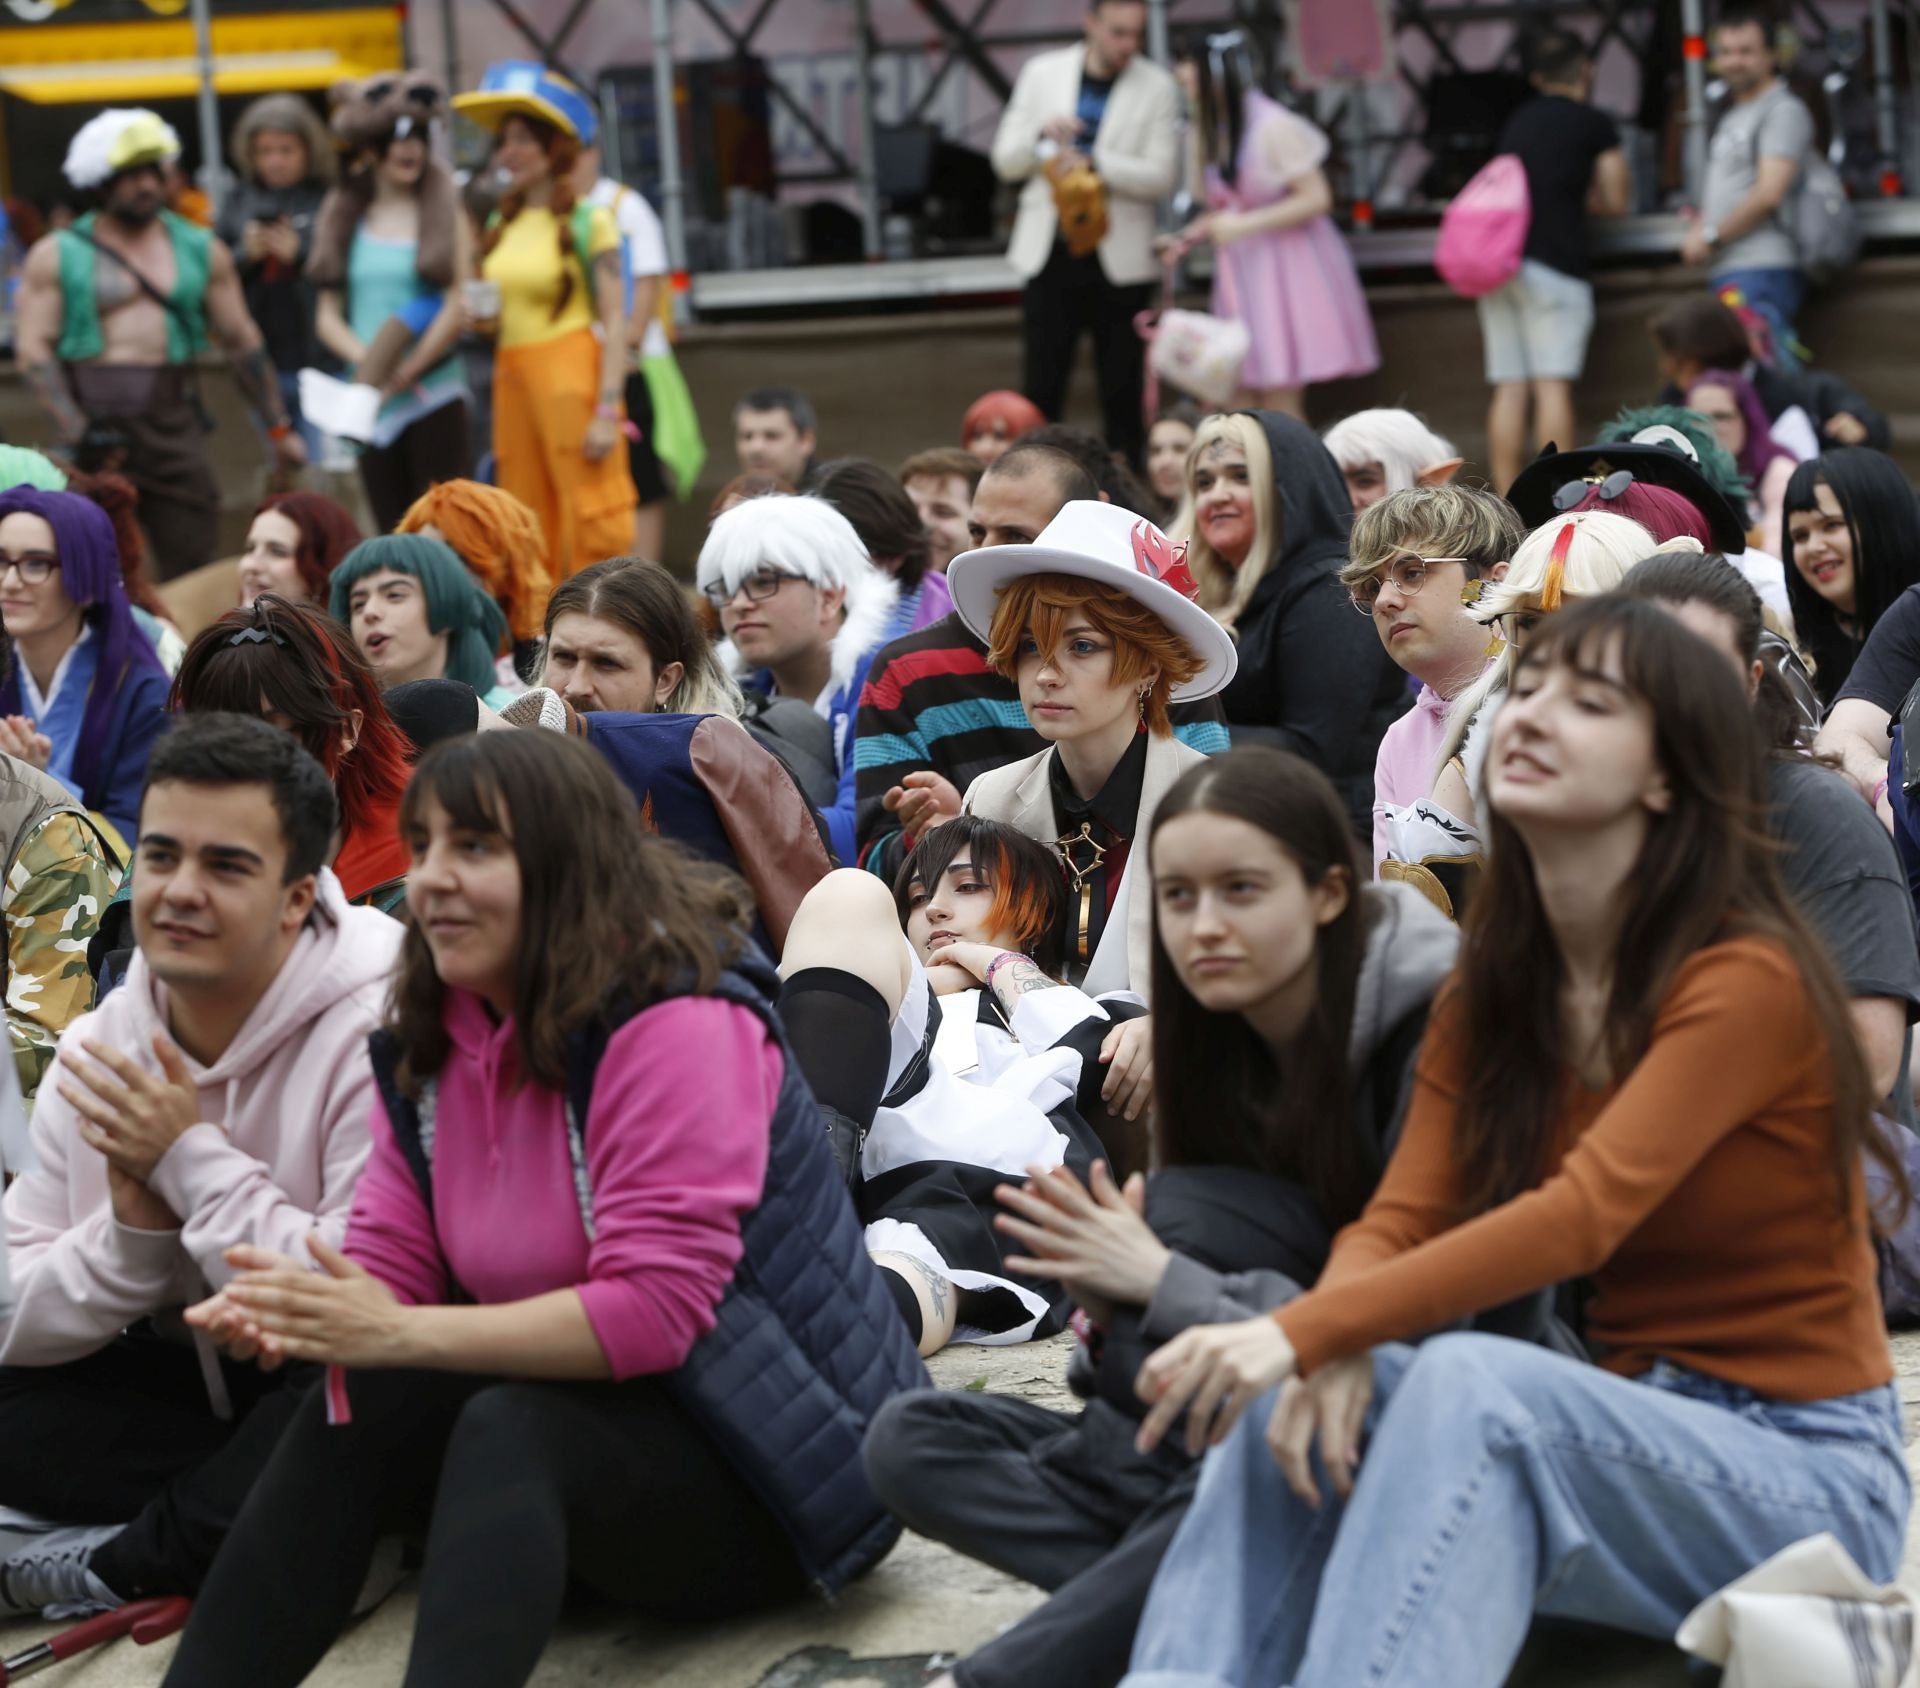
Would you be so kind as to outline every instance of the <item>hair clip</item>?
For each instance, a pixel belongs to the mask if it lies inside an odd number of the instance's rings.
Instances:
[[[1539,597],[1539,606],[1542,612],[1551,613],[1561,608],[1565,566],[1573,541],[1578,530],[1575,522],[1569,520],[1562,528],[1553,545]]]
[[[247,643],[264,644],[270,642],[277,646],[286,647],[287,641],[283,635],[257,626],[251,626],[234,631],[225,639],[223,647],[230,648]]]
[[[1460,601],[1464,608],[1471,608],[1478,604],[1484,596],[1489,582],[1483,578],[1470,580],[1463,585],[1460,592]]]

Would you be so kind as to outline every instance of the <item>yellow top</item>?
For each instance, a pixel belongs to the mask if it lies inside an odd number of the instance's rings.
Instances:
[[[557,318],[553,313],[564,277],[557,222],[550,208],[528,206],[504,226],[498,243],[482,264],[482,276],[500,286],[501,303],[498,345],[504,348],[545,341],[592,325],[596,315],[584,270],[575,267],[571,294]],[[611,211],[600,207],[592,211],[590,251],[583,256],[588,266],[603,253],[618,253],[620,237]]]

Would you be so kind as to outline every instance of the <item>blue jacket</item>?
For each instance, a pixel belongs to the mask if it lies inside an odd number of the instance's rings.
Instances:
[[[151,749],[167,721],[167,702],[171,681],[160,670],[137,666],[129,670],[119,690],[94,779],[79,795],[85,807],[103,814],[131,848],[136,836],[139,810]]]
[[[802,1569],[822,1594],[832,1595],[883,1557],[901,1532],[868,1484],[861,1456],[867,1426],[889,1397],[930,1383],[905,1324],[867,1253],[862,1230],[831,1151],[822,1114],[784,1038],[772,1006],[778,976],[758,951],[748,951],[723,976],[712,994],[754,1010],[781,1038],[785,1066],[771,1126],[769,1161],[761,1203],[742,1219],[743,1256],[710,1330],[666,1381],[788,1533]],[[620,1016],[612,1015],[569,1043],[568,1116],[584,1215],[590,1213],[591,1191],[584,1178],[584,1127],[595,1070]],[[396,1048],[383,1031],[373,1038],[373,1068],[398,1141],[431,1205],[431,1171],[415,1108],[393,1082]]]
[[[837,786],[833,805],[819,811],[828,831],[830,844],[841,866],[857,865],[859,859],[855,823],[855,745],[859,700],[872,664],[881,646],[875,645],[859,657],[846,684],[834,690],[827,713],[836,756]],[[746,683],[768,696],[774,695],[774,681],[770,671],[760,670],[748,677]]]

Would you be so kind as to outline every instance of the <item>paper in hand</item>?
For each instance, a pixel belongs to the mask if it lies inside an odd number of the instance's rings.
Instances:
[[[301,408],[305,419],[321,433],[365,443],[372,439],[383,400],[379,389],[368,385],[345,382],[313,368],[304,368],[298,373]]]

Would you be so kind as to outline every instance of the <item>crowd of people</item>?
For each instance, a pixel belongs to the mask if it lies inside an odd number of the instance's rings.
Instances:
[[[1139,57],[1139,0],[1094,0],[1084,41],[1021,74],[994,156],[1023,189],[1014,257],[1028,275],[1026,391],[990,391],[892,465],[833,453],[834,421],[791,385],[739,395],[736,460],[696,556],[660,557],[658,514],[686,465],[660,428],[673,388],[645,201],[599,178],[592,102],[539,65],[499,65],[452,103],[498,136],[498,200],[475,216],[429,146],[444,97],[418,77],[356,89],[327,135],[300,100],[261,100],[234,140],[249,186],[215,238],[161,204],[173,136],[151,113],[104,113],[77,136],[69,172],[101,205],[28,258],[20,359],[62,435],[51,454],[0,446],[0,836],[6,847],[6,1017],[26,1136],[0,1131],[12,1307],[0,1334],[0,1614],[83,1613],[168,1594],[194,1601],[168,1683],[292,1688],[407,1568],[420,1576],[408,1688],[528,1681],[573,1587],[678,1620],[728,1618],[846,1587],[911,1528],[1048,1591],[1030,1614],[939,1677],[939,1685],[1503,1683],[1539,1613],[1667,1637],[1694,1605],[1794,1541],[1828,1531],[1874,1582],[1900,1566],[1911,1497],[1886,1328],[1904,1316],[1920,1000],[1920,771],[1905,737],[1920,689],[1920,508],[1875,411],[1833,376],[1788,365],[1796,294],[1754,214],[1797,134],[1745,13],[1721,20],[1751,190],[1707,200],[1715,285],[1650,324],[1645,406],[1575,426],[1590,301],[1582,208],[1615,206],[1624,165],[1577,40],[1543,31],[1511,146],[1559,199],[1506,295],[1482,304],[1495,419],[1486,476],[1408,409],[1361,410],[1319,434],[1302,419],[1304,389],[1378,360],[1312,128],[1253,88],[1228,42],[1173,75]],[[193,351],[222,343],[279,462],[320,449],[285,375],[327,352],[385,397],[359,463],[373,531],[318,491],[276,490],[254,511],[229,598],[185,628],[157,593],[213,545],[192,455]],[[1184,172],[1203,212],[1173,242],[1220,247],[1216,302],[1254,304],[1242,405],[1144,408],[1112,338],[1157,264],[1152,209]],[[924,1360],[950,1344],[1016,1344],[1070,1332],[1075,1413],[931,1384]],[[1058,420],[1075,323],[1094,329],[1107,432]],[[1078,172],[1113,190],[1104,239],[1080,246],[1055,191]],[[460,346],[477,327],[496,341],[484,391]]]

